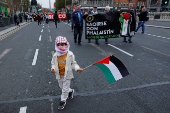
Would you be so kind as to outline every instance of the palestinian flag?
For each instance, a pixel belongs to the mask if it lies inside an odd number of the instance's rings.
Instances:
[[[95,65],[100,68],[103,72],[105,76],[109,83],[112,83],[128,75],[129,75],[129,73],[126,67],[125,66],[119,59],[112,55],[112,56],[107,57],[93,64],[94,65]]]

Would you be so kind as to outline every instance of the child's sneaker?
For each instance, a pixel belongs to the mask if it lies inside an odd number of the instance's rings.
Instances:
[[[66,102],[62,101],[61,101],[59,106],[58,107],[59,110],[65,109],[64,108],[66,104]]]
[[[73,98],[74,90],[73,88],[72,92],[69,92],[68,100],[72,100]]]

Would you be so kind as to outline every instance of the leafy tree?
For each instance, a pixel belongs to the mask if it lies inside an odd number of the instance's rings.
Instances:
[[[63,8],[65,8],[65,0],[56,0],[55,5],[57,10]],[[71,5],[72,1],[73,0],[66,0],[66,5]]]

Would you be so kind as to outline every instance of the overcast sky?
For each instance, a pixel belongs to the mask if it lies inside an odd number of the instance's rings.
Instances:
[[[36,2],[41,4],[43,8],[49,8],[49,0],[36,0],[38,1]],[[51,8],[55,7],[54,6],[54,4],[55,0],[50,0],[51,2]],[[30,1],[31,1],[32,0],[30,0]]]

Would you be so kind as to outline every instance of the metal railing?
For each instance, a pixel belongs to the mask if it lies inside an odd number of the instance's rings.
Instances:
[[[152,12],[148,14],[149,18],[149,20],[157,20],[170,21],[170,12]]]

